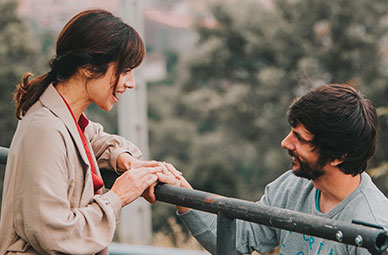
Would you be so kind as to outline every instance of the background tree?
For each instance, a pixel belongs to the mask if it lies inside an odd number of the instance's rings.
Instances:
[[[15,89],[17,83],[20,81],[23,74],[28,71],[35,72],[41,61],[37,54],[39,45],[36,40],[31,38],[23,22],[18,16],[16,10],[18,4],[14,1],[7,0],[9,1],[3,1],[0,5],[0,61],[1,65],[0,72],[0,110],[1,114],[0,125],[1,134],[0,141],[1,146],[9,147],[12,136],[16,126],[16,119],[14,116],[14,105],[12,101],[12,94]]]
[[[23,74],[28,71],[38,74],[38,70],[42,69],[42,58],[40,52],[40,41],[34,37],[31,36],[22,20],[17,13],[17,5],[16,1],[10,0],[5,0],[0,2],[0,92],[0,142],[0,146],[9,147],[14,132],[16,127],[17,121],[14,113],[15,109],[12,99],[12,95]],[[0,164],[1,184],[2,185],[4,170],[4,166]]]
[[[196,188],[231,196],[257,200],[262,192],[265,185],[285,171],[290,165],[290,160],[285,150],[280,147],[280,142],[289,130],[286,118],[286,111],[292,99],[317,86],[329,83],[347,83],[361,91],[379,107],[381,135],[377,153],[371,165],[380,167],[378,184],[388,195],[388,185],[385,176],[387,167],[383,164],[388,154],[388,149],[381,145],[388,143],[386,109],[388,96],[386,54],[388,5],[382,0],[371,1],[363,0],[292,0],[276,0],[267,5],[257,1],[215,1],[211,7],[212,13],[217,22],[215,27],[205,27],[199,18],[197,28],[199,35],[197,47],[191,56],[178,69],[179,77],[174,86],[155,86],[150,89],[151,149],[153,157],[172,162],[179,168]],[[166,217],[158,205],[155,209],[155,223]]]
[[[204,26],[200,16],[196,25],[199,36],[197,47],[187,59],[173,52],[167,52],[168,68],[173,71],[167,80],[149,85],[150,142],[152,158],[171,162],[186,175],[195,188],[230,196],[253,200],[259,199],[265,185],[286,170],[290,165],[289,155],[280,147],[280,142],[289,129],[285,116],[289,104],[293,98],[316,86],[327,83],[347,83],[357,88],[373,101],[378,108],[380,123],[380,138],[376,154],[372,162],[370,172],[381,189],[388,195],[388,147],[388,87],[387,83],[388,69],[387,5],[384,0],[283,0],[263,1],[251,0],[239,1],[235,0],[223,1],[212,1],[211,10],[216,26]],[[32,38],[16,12],[16,3],[12,0],[5,0],[0,2],[0,132],[0,145],[8,147],[16,125],[16,120],[13,115],[12,92],[23,74],[29,70],[40,75],[48,70],[47,62],[53,54],[54,38],[49,33]],[[86,114],[92,119],[103,123],[108,132],[117,132],[116,115],[97,110],[92,106]],[[174,214],[174,206],[157,204],[153,213],[155,230],[166,229],[165,219]]]

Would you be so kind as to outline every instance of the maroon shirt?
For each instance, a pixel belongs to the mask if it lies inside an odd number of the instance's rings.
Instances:
[[[84,132],[86,128],[89,123],[89,121],[82,112],[81,116],[78,121],[79,122],[77,122],[73,113],[71,109],[66,101],[63,96],[61,96],[65,103],[74,120],[76,125],[86,153],[91,169],[93,183],[95,194],[102,186],[103,188],[104,184],[102,178],[96,174],[96,170],[95,166],[93,162],[92,156],[87,143],[86,139],[84,135]]]

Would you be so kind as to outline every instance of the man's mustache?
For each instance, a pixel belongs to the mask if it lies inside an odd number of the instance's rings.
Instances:
[[[288,154],[293,157],[297,158],[297,156],[293,151],[289,150],[288,149]]]

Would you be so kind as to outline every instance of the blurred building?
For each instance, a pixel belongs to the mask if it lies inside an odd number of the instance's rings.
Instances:
[[[143,0],[145,8],[144,12],[145,22],[145,39],[147,44],[153,51],[160,52],[166,50],[187,50],[192,49],[196,39],[196,33],[192,30],[192,25],[196,15],[205,9],[205,0]],[[47,30],[58,33],[72,16],[80,11],[92,8],[101,8],[106,9],[118,15],[119,4],[120,0],[112,0],[108,1],[102,0],[68,0],[64,1],[52,0],[17,0],[19,3],[19,12],[21,16],[26,18],[33,29],[42,30]]]
[[[118,1],[116,0],[107,1],[103,0],[68,0],[64,1],[54,0],[17,0],[19,3],[19,12],[21,17],[25,18],[33,29],[42,30],[48,30],[58,34],[68,20],[77,13],[83,10],[94,8],[102,8],[110,11],[116,13],[118,8]]]
[[[166,67],[165,58],[160,56],[167,51],[173,51],[178,53],[190,51],[194,46],[197,39],[197,35],[192,26],[196,21],[196,17],[200,15],[203,18],[206,14],[206,0],[141,0],[144,7],[144,38],[148,50],[147,57],[149,57],[144,65],[150,65],[150,71],[154,70],[157,73],[149,75],[154,82],[156,78],[163,79],[167,71],[161,69]],[[68,0],[64,1],[52,0],[17,0],[19,3],[19,12],[22,17],[26,18],[30,27],[39,32],[43,32],[52,33],[54,38],[58,35],[60,31],[70,18],[80,11],[92,8],[101,8],[106,9],[119,16],[119,10],[120,0],[112,0],[108,1],[102,0]],[[207,17],[207,25],[214,25],[211,17]]]

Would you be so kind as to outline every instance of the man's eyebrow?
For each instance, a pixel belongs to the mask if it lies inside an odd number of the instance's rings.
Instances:
[[[307,140],[302,137],[299,133],[294,130],[293,129],[293,134],[296,136],[299,141],[306,143],[311,143],[312,141]]]

